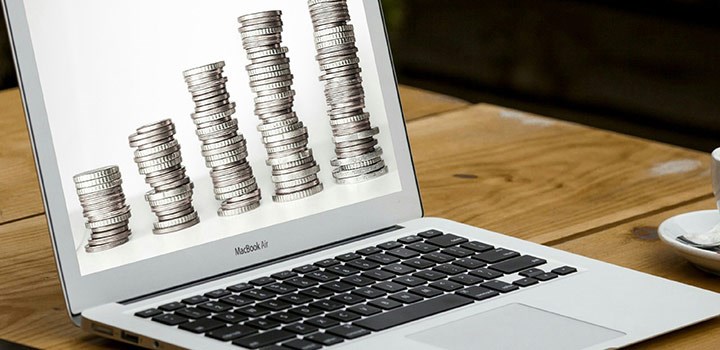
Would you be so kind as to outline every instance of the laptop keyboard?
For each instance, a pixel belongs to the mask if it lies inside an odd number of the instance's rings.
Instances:
[[[547,271],[547,260],[435,230],[430,230],[384,243],[248,281],[137,312],[136,316],[250,349],[317,349],[360,337],[503,294],[517,292],[525,288],[577,272],[575,268],[566,265]],[[511,276],[513,281],[502,281]]]

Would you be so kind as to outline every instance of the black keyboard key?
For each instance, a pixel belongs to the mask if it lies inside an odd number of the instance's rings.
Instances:
[[[343,279],[342,280],[342,281],[353,285],[357,287],[361,287],[369,285],[375,283],[375,280],[362,276],[351,276]]]
[[[291,313],[287,312],[283,312],[279,313],[276,313],[269,316],[267,316],[267,319],[273,320],[278,322],[280,323],[287,324],[292,323],[298,321],[302,319],[302,317],[296,314]]]
[[[282,330],[272,330],[267,332],[261,333],[234,340],[233,344],[241,346],[252,349],[255,349],[287,340],[295,337],[295,334]]]
[[[474,270],[468,272],[472,275],[488,280],[497,278],[503,276],[503,274],[499,272],[485,268],[482,268]]]
[[[361,255],[366,256],[372,255],[383,251],[379,248],[375,247],[366,247],[368,248],[361,249],[356,251],[356,253]]]
[[[474,287],[469,287],[462,290],[456,292],[457,294],[471,298],[477,300],[483,300],[499,295],[499,293],[490,289],[478,286],[472,286]]]
[[[185,304],[178,302],[172,302],[170,303],[164,304],[158,307],[160,309],[164,311],[172,311],[185,307]]]
[[[302,323],[296,323],[289,325],[282,328],[283,330],[291,332],[302,335],[309,334],[317,331],[319,329],[316,327],[312,326]]]
[[[249,326],[261,330],[266,330],[274,328],[280,325],[280,322],[270,319],[257,318],[250,321],[244,323],[245,326]]]
[[[232,312],[228,312],[224,313],[221,313],[213,316],[214,319],[230,324],[234,324],[247,320],[248,318],[247,316]]]
[[[471,250],[466,249],[459,247],[452,247],[444,249],[440,252],[442,253],[453,256],[458,258],[462,258],[475,254],[475,252]]]
[[[464,258],[452,262],[455,265],[461,266],[468,269],[476,269],[485,266],[485,263],[482,262],[478,260],[470,258]]]
[[[310,288],[300,292],[300,294],[316,299],[321,299],[329,296],[333,294],[332,292],[326,289],[316,288]]]
[[[300,339],[296,339],[288,342],[283,343],[283,347],[281,349],[289,348],[295,350],[314,350],[321,349],[320,345],[312,342]]]
[[[360,315],[350,311],[344,311],[340,310],[342,311],[338,311],[327,314],[327,317],[332,318],[341,322],[349,322],[354,321],[361,318],[361,316]]]
[[[305,274],[305,277],[315,280],[319,282],[328,282],[337,279],[339,276],[331,272],[325,271],[314,271],[307,274]]]
[[[283,280],[297,276],[297,274],[296,272],[288,271],[283,271],[271,275],[271,277],[277,280]]]
[[[212,299],[218,299],[231,294],[230,292],[224,289],[219,289],[209,292],[208,292],[203,295],[205,296]]]
[[[387,280],[396,277],[396,275],[392,273],[385,271],[377,269],[373,270],[371,270],[363,272],[362,276],[373,279],[379,281]]]
[[[358,314],[364,316],[368,316],[376,314],[381,312],[382,310],[378,308],[368,305],[357,305],[347,309],[347,310]]]
[[[427,286],[420,286],[422,287],[417,287],[409,290],[409,292],[416,294],[425,298],[430,298],[443,294],[443,292],[437,289]]]
[[[153,308],[145,310],[136,312],[134,315],[142,318],[149,318],[162,314],[164,313],[160,310]]]
[[[207,318],[199,319],[195,321],[184,323],[179,326],[180,329],[199,334],[208,332],[218,328],[225,327],[225,323],[220,321]]]
[[[279,300],[268,300],[257,304],[257,306],[259,306],[268,309],[272,311],[278,311],[283,310],[290,307],[291,305],[292,304]]]
[[[374,269],[379,267],[380,265],[379,263],[372,261],[364,259],[357,259],[346,263],[346,266],[350,266],[363,271]]]
[[[513,284],[522,287],[526,287],[531,286],[538,283],[538,280],[537,280],[533,278],[525,277],[527,278],[524,278],[514,281]]]
[[[440,281],[434,282],[429,285],[431,287],[442,290],[448,292],[456,290],[462,288],[463,286],[462,284],[455,282],[446,280],[442,280]]]
[[[240,283],[226,288],[228,290],[232,292],[238,293],[252,288],[254,287],[252,286],[247,283]]]
[[[520,255],[519,253],[514,251],[503,248],[495,248],[495,249],[474,255],[473,258],[480,260],[487,263],[495,263],[516,257]]]
[[[420,241],[422,241],[422,237],[411,235],[398,239],[397,241],[404,244],[411,244]]]
[[[187,307],[185,308],[179,309],[175,311],[176,314],[182,316],[193,319],[198,319],[206,317],[210,315],[210,312],[208,312],[204,310],[196,308]]]
[[[563,266],[552,270],[551,272],[552,272],[558,275],[563,276],[573,273],[577,272],[577,269],[573,267],[567,266]]]
[[[183,299],[182,302],[188,305],[194,305],[198,304],[203,303],[209,300],[206,296],[197,295],[195,296]]]
[[[393,278],[393,282],[396,282],[405,285],[409,287],[415,287],[427,283],[427,281],[423,279],[411,276],[402,276],[394,279]]]
[[[438,252],[431,252],[433,253],[429,253],[422,256],[423,259],[431,261],[438,263],[446,263],[455,260],[455,257],[445,254]]]
[[[324,268],[330,267],[336,265],[340,263],[340,261],[330,258],[329,259],[325,259],[317,262],[313,265]]]
[[[362,256],[356,253],[348,253],[346,254],[340,255],[335,257],[335,259],[336,259],[343,262],[348,262],[357,259],[361,258]]]
[[[429,270],[425,270],[423,271],[417,272],[412,275],[416,277],[424,279],[428,281],[434,281],[446,278],[447,276],[446,274],[441,272]]]
[[[436,246],[421,242],[418,242],[405,246],[409,249],[414,250],[420,253],[426,254],[427,253],[433,252],[440,249]]]
[[[161,314],[163,315],[158,315],[152,318],[153,321],[161,323],[166,325],[173,326],[187,322],[188,322],[189,319],[183,316],[174,314]]]
[[[451,234],[445,234],[440,236],[439,236],[426,240],[426,242],[440,247],[445,248],[457,245],[468,242],[468,239],[458,236]]]
[[[235,295],[230,295],[220,299],[220,301],[229,304],[233,306],[238,307],[244,306],[254,302],[254,300]]]
[[[397,310],[384,313],[355,322],[352,324],[374,331],[381,331],[396,326],[450,310],[473,303],[472,300],[458,295],[448,294],[440,297],[413,304]]]
[[[324,333],[316,333],[309,335],[303,339],[308,340],[322,345],[329,346],[343,342],[344,340],[343,338],[338,336]]]
[[[382,297],[386,295],[386,292],[383,291],[378,289],[367,287],[363,288],[360,288],[352,291],[351,293],[368,299],[372,299]]]
[[[546,260],[528,255],[524,255],[506,260],[496,264],[489,266],[489,268],[502,272],[506,274],[510,274],[514,273],[534,267],[545,264]]]
[[[289,284],[283,283],[275,283],[273,284],[267,285],[263,287],[263,289],[280,295],[288,294],[296,291],[297,289],[296,287]]]
[[[222,302],[218,302],[211,301],[201,304],[197,305],[199,306],[197,307],[213,313],[219,313],[224,312],[231,309],[233,307],[229,305]]]
[[[257,306],[253,305],[249,305],[238,309],[235,311],[238,313],[252,317],[259,317],[267,314],[271,312],[269,310],[262,307]]]
[[[468,285],[474,285],[479,283],[483,281],[483,279],[482,278],[467,274],[463,274],[455,276],[454,276],[448,279],[451,281],[459,283],[467,286]]]
[[[346,265],[337,265],[326,269],[326,271],[328,271],[335,274],[343,277],[352,275],[360,271],[361,270],[354,267]]]
[[[278,300],[281,300],[291,304],[296,305],[304,304],[313,300],[313,298],[300,294],[289,294],[278,298]]]
[[[370,334],[370,331],[360,327],[348,324],[332,328],[327,330],[327,333],[335,335],[342,337],[346,339],[354,339]]]
[[[418,269],[425,269],[436,265],[434,262],[430,261],[420,258],[414,258],[402,262],[402,264]]]
[[[483,243],[476,241],[472,241],[461,244],[460,247],[472,250],[476,252],[483,252],[488,251],[494,249],[494,246]]]
[[[322,310],[315,307],[309,306],[303,306],[295,308],[289,310],[289,312],[294,313],[303,317],[312,317],[323,313],[323,311]]]
[[[316,317],[305,321],[305,325],[306,324],[319,328],[323,329],[331,327],[339,324],[340,323],[336,320],[320,316],[322,317]]]
[[[398,283],[392,282],[379,282],[372,286],[372,288],[379,289],[386,292],[390,293],[394,293],[405,289],[406,287],[403,285]]]
[[[253,328],[242,325],[236,325],[228,327],[217,329],[206,334],[208,337],[222,341],[230,341],[239,338],[254,334],[258,332],[258,330]]]
[[[241,296],[257,300],[264,300],[275,297],[277,293],[275,293],[268,291],[257,289],[251,289],[253,290],[248,290],[241,293]]]
[[[417,234],[419,236],[423,238],[431,238],[435,237],[440,236],[444,233],[438,230],[432,229],[430,230],[424,231]]]
[[[389,254],[402,259],[407,259],[419,256],[419,253],[413,250],[408,249],[404,248],[398,248],[387,251],[388,255]]]
[[[381,268],[384,270],[393,273],[397,275],[403,275],[412,273],[416,271],[416,269],[412,267],[406,265],[400,264],[391,264],[393,265],[388,265]]]
[[[376,307],[385,310],[390,310],[402,306],[402,304],[396,301],[384,298],[380,299],[377,299],[369,302],[368,305]]]
[[[335,301],[329,300],[325,299],[327,300],[320,300],[309,304],[310,306],[326,311],[332,311],[340,309],[344,307],[345,306],[341,303]]]
[[[354,305],[365,301],[366,299],[367,298],[360,296],[351,294],[347,293],[349,294],[343,294],[335,296],[334,295],[330,300],[334,301],[348,305]]]
[[[262,286],[276,282],[274,278],[268,277],[262,277],[254,279],[248,282],[251,284],[257,286]]]
[[[537,275],[545,273],[543,270],[535,268],[532,268],[528,269],[519,273],[521,276],[528,277],[533,277]]]
[[[402,246],[402,244],[398,242],[394,241],[390,241],[377,245],[377,247],[382,249],[385,250],[389,250],[397,248]]]
[[[406,292],[402,292],[400,293],[394,294],[390,296],[389,297],[389,298],[402,303],[409,304],[417,302],[423,300],[423,298],[415,294],[413,294]]]
[[[367,257],[368,260],[375,262],[382,265],[386,265],[394,263],[399,261],[400,259],[394,256],[382,253],[378,254],[375,254]]]
[[[320,287],[337,293],[341,293],[354,289],[354,286],[344,282],[340,281],[333,281],[335,282],[331,282],[321,285]]]
[[[298,267],[295,268],[291,271],[301,274],[303,274],[317,270],[318,270],[318,267],[308,264],[309,265],[305,265]]]
[[[540,281],[548,281],[557,278],[558,276],[557,274],[551,272],[540,274],[539,274],[532,277]]]
[[[497,280],[493,280],[481,284],[482,287],[488,288],[502,293],[506,293],[519,289],[519,287],[518,286],[501,281]]]
[[[294,277],[285,281],[285,283],[292,285],[299,288],[306,288],[311,287],[317,284],[317,282],[313,280],[302,277]]]
[[[450,264],[444,264],[446,265],[442,265],[434,267],[433,270],[436,271],[444,273],[448,275],[455,275],[459,274],[464,273],[468,270],[467,269],[461,266],[454,265]]]

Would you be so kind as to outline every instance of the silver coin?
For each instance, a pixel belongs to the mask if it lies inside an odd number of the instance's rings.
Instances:
[[[107,176],[81,182],[76,182],[75,185],[76,189],[80,189],[85,188],[92,187],[112,182],[121,179],[121,173],[116,173]]]
[[[383,152],[382,147],[376,147],[374,151],[361,155],[354,157],[340,159],[338,158],[334,158],[330,161],[332,166],[344,166],[356,163],[365,161],[376,158],[382,156]]]
[[[95,228],[106,226],[115,225],[119,223],[127,221],[130,217],[131,215],[132,214],[129,213],[103,220],[94,222],[86,222],[85,227],[90,229]]]
[[[300,158],[296,160],[277,164],[276,165],[272,165],[272,170],[275,171],[281,171],[285,170],[290,169],[311,163],[314,161],[314,157],[312,155],[308,155],[310,156]]]
[[[367,181],[383,176],[389,172],[387,167],[384,167],[374,172],[368,173],[354,177],[347,178],[343,179],[335,179],[335,182],[342,185],[347,184],[355,184]]]
[[[128,231],[129,231],[129,229],[128,225],[124,225],[119,227],[108,230],[101,231],[97,231],[93,230],[91,234],[91,239],[95,239],[104,238],[111,236]]]
[[[153,187],[156,191],[162,192],[172,190],[179,187],[185,186],[192,183],[189,177],[185,176],[177,180],[170,182],[154,184]]]
[[[222,187],[216,186],[214,189],[214,193],[217,194],[221,194],[228,193],[242,189],[250,186],[257,183],[254,177],[241,182],[240,182],[227,186]]]
[[[120,172],[118,166],[108,166],[84,172],[78,174],[73,176],[74,183],[80,183],[94,180],[100,178],[104,178],[109,176],[113,174],[116,174]]]
[[[301,141],[292,143],[273,147],[266,147],[266,151],[270,158],[282,158],[290,155],[290,154],[305,150],[304,148],[308,145],[308,139],[304,139]]]
[[[202,73],[209,71],[214,71],[220,69],[221,69],[225,66],[225,62],[224,61],[221,61],[207,65],[194,68],[183,71],[183,76],[186,77]]]
[[[177,196],[193,190],[195,186],[191,183],[190,183],[183,186],[170,190],[158,192],[159,191],[152,190],[146,193],[144,197],[146,201],[153,202],[157,202],[157,201]]]
[[[165,229],[183,224],[195,220],[198,216],[197,212],[193,211],[191,213],[182,217],[176,219],[165,221],[160,221],[153,224],[155,229]]]
[[[222,217],[226,217],[239,215],[256,209],[260,207],[260,203],[258,202],[243,207],[231,209],[224,209],[220,208],[217,212],[218,216]]]
[[[274,202],[286,202],[293,201],[305,198],[319,193],[323,191],[323,184],[318,185],[313,187],[309,189],[289,194],[281,195],[275,195],[272,197]]]
[[[103,238],[92,238],[88,242],[88,246],[98,246],[128,239],[131,234],[132,234],[130,230],[112,236],[108,236]]]
[[[288,174],[280,175],[272,175],[271,178],[273,182],[284,182],[301,178],[306,177],[313,174],[317,174],[320,170],[319,164],[304,170]]]
[[[166,213],[166,212],[161,213],[163,214],[157,213],[157,217],[160,222],[165,222],[181,218],[189,215],[193,213],[195,210],[192,205],[188,205],[190,206],[180,207],[184,209],[179,211]]]
[[[122,184],[122,179],[117,179],[110,182],[103,183],[98,185],[82,188],[75,189],[78,195],[84,195],[102,191],[114,189]]]
[[[153,175],[159,173],[165,173],[167,169],[174,168],[172,167],[179,166],[182,162],[182,158],[181,156],[165,163],[162,163],[155,166],[149,167],[139,167],[139,173],[142,175]]]
[[[263,143],[267,144],[271,144],[287,140],[292,139],[303,136],[307,137],[307,127],[303,127],[292,131],[290,131],[277,135],[262,137]]]
[[[318,180],[318,178],[317,174],[314,174],[307,177],[302,178],[294,180],[282,182],[275,182],[274,185],[275,189],[285,189],[294,187],[298,186]]]
[[[90,222],[100,222],[125,215],[130,213],[130,208],[128,205],[124,205],[118,208],[116,207],[110,207],[105,210],[101,210],[90,212],[85,216]]]
[[[248,155],[249,154],[245,151],[237,155],[219,159],[211,161],[206,161],[205,163],[207,167],[211,167],[212,168],[237,162],[245,160]]]
[[[166,228],[154,228],[153,230],[153,234],[160,235],[177,232],[178,231],[189,228],[199,223],[200,221],[199,217],[196,217],[196,218],[188,222],[174,226]]]
[[[341,168],[337,168],[332,171],[332,174],[335,179],[343,179],[357,176],[377,171],[385,167],[384,161],[380,160],[380,161],[366,167],[350,170],[342,170]]]
[[[277,176],[285,175],[297,172],[316,166],[317,162],[312,158],[309,158],[303,162],[299,165],[282,169],[278,169],[278,167],[273,167],[271,174]]]
[[[266,165],[271,166],[275,166],[290,162],[308,158],[313,156],[312,150],[308,149],[296,152],[283,157],[271,158],[266,160]]]
[[[148,203],[149,203],[151,207],[157,207],[165,205],[172,203],[179,202],[186,199],[192,198],[193,192],[194,191],[188,191],[175,196],[161,199],[157,200],[149,200]]]
[[[214,197],[218,200],[227,200],[232,198],[246,195],[258,189],[258,185],[253,181],[253,183],[246,187],[232,191],[224,193],[216,193]]]
[[[90,246],[89,244],[85,246],[85,251],[88,253],[93,253],[105,251],[116,247],[128,242],[130,240],[126,238],[126,239],[109,243],[104,245],[94,246]]]
[[[316,179],[316,180],[311,181],[294,187],[280,188],[276,188],[275,193],[277,195],[285,195],[300,192],[311,188],[320,185],[320,181]]]
[[[357,132],[350,134],[333,136],[333,141],[336,143],[346,142],[369,138],[379,134],[379,127],[375,127],[369,130]]]

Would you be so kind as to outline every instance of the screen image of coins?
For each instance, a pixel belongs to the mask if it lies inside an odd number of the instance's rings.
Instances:
[[[349,24],[350,16],[346,0],[309,0],[308,5],[314,29],[314,40],[317,54],[316,58],[322,72],[320,79],[325,85],[325,94],[335,147],[336,158],[330,162],[334,167],[333,176],[338,184],[346,184],[363,182],[386,174],[388,170],[382,159],[382,152],[374,137],[379,134],[379,129],[372,126],[369,115],[365,110],[365,94],[362,84],[360,61],[355,43],[355,34],[353,25]]]
[[[121,173],[117,166],[109,166],[74,175],[73,179],[78,197],[83,211],[83,215],[86,219],[85,227],[91,230],[91,235],[85,248],[86,252],[91,253],[105,251],[128,242],[132,232],[129,227],[129,220],[131,216],[130,208],[125,202],[125,197],[121,187],[122,183]]]
[[[238,120],[233,118],[235,111],[235,104],[231,101],[225,85],[228,79],[223,76],[224,61],[214,63],[184,71],[183,75],[189,91],[196,106],[192,119],[196,126],[196,135],[202,143],[201,152],[205,160],[206,167],[210,169],[210,174],[213,184],[215,198],[223,203],[235,197],[253,193],[257,187],[252,170],[247,161],[247,147],[245,137],[239,132]],[[258,189],[257,194],[249,199],[244,211],[234,210],[233,214],[240,214],[258,208],[262,197]],[[221,206],[218,211],[219,216],[230,216]]]
[[[274,202],[283,202],[301,199],[321,192],[323,187],[317,176],[320,168],[314,158],[312,151],[307,147],[309,137],[307,129],[293,109],[296,92],[292,89],[293,77],[290,67],[290,60],[287,56],[288,49],[281,45],[283,26],[281,11],[266,11],[238,17],[240,35],[250,63],[245,67],[250,79],[250,86],[255,95],[255,113],[262,122],[257,128],[260,133],[268,155],[266,162],[272,169],[272,180],[275,186]]]
[[[181,146],[174,137],[175,133],[175,124],[169,119],[165,119],[158,122],[139,127],[128,139],[130,146],[135,148],[134,159],[140,174],[145,176],[145,181],[152,189],[146,193],[145,197],[158,221],[153,223],[153,233],[159,234],[175,232],[199,223],[199,219],[192,203],[192,197],[194,185],[186,173],[186,169],[182,164]]]

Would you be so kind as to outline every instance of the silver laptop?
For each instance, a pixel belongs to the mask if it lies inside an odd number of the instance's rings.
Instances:
[[[375,348],[455,349],[604,349],[622,347],[720,315],[720,295],[452,221],[423,215],[379,0],[241,1],[185,1],[5,0],[4,4],[60,278],[71,320],[89,333],[148,348],[358,349]]]

